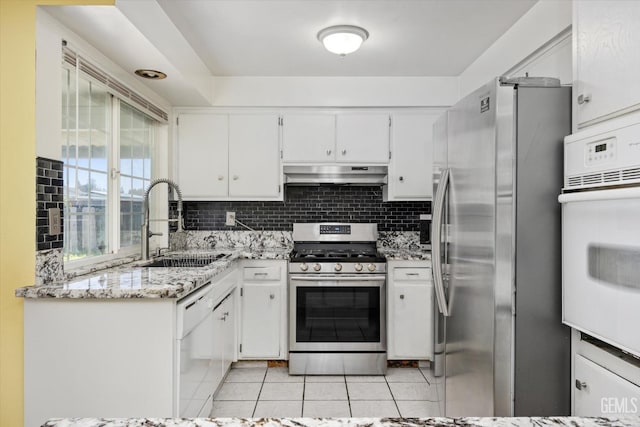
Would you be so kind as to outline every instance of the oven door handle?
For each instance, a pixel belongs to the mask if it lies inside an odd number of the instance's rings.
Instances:
[[[633,188],[613,189],[568,193],[559,195],[558,200],[561,204],[575,202],[597,201],[614,200],[633,199],[640,198],[640,187],[631,187]]]
[[[373,282],[381,282],[386,280],[385,275],[379,275],[377,276],[330,276],[332,277],[324,276],[320,277],[316,276],[312,277],[308,276],[290,276],[289,279],[292,280],[314,282],[342,281]]]

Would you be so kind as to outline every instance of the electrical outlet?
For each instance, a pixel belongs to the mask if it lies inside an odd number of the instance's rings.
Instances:
[[[59,208],[49,208],[48,211],[49,228],[48,233],[50,235],[57,235],[61,234],[61,213]]]
[[[236,216],[235,212],[226,212],[226,220],[225,225],[228,226],[235,226],[236,224]]]

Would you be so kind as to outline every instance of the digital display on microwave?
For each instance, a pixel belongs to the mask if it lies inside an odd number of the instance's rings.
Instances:
[[[607,147],[607,144],[605,143],[603,144],[599,144],[595,146],[595,153],[605,151]]]

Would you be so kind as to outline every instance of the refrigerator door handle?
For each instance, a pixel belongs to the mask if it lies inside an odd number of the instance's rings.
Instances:
[[[436,297],[439,309],[443,316],[449,317],[449,308],[446,300],[443,282],[442,261],[441,247],[442,249],[442,232],[444,208],[445,197],[448,190],[450,169],[442,169],[440,181],[436,190],[434,212],[434,224],[432,228],[432,247],[433,271],[435,286]]]

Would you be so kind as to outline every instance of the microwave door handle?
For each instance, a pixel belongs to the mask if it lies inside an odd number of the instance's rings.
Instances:
[[[434,286],[439,309],[443,316],[448,317],[450,314],[450,308],[447,303],[444,290],[442,266],[442,233],[444,210],[445,197],[449,186],[449,176],[450,170],[447,168],[442,170],[440,181],[436,190],[432,231],[432,254],[433,264]]]

